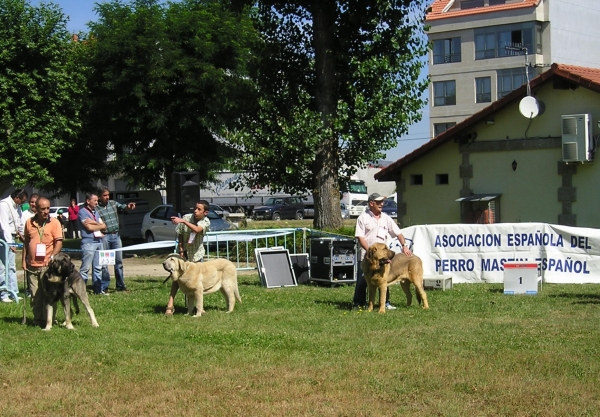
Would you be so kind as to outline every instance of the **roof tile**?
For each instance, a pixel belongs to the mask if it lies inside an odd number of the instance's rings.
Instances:
[[[481,7],[463,10],[459,9],[451,9],[445,12],[444,10],[452,0],[434,0],[430,7],[431,10],[426,14],[426,20],[429,21],[450,18],[487,13],[532,7],[535,7],[539,4],[540,0],[522,0],[521,2]]]

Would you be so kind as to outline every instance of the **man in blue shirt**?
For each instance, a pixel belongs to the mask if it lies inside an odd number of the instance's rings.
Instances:
[[[105,250],[114,250],[122,248],[122,242],[119,233],[119,224],[118,213],[128,209],[132,210],[135,209],[135,203],[132,202],[126,205],[122,204],[110,199],[110,192],[108,187],[103,187],[101,190],[97,209],[106,227],[104,231],[105,235],[103,241]],[[127,291],[124,281],[123,262],[123,257],[121,249],[115,252],[115,260],[114,271],[117,291]],[[103,279],[110,281],[110,275],[107,267],[103,267],[102,271]]]
[[[106,227],[96,209],[98,204],[98,196],[95,194],[86,195],[86,205],[78,211],[78,223],[81,234],[82,263],[80,268],[80,272],[83,279],[87,284],[89,269],[93,267],[92,278],[93,293],[100,295],[107,295],[107,291],[110,280],[103,280],[102,273],[102,268],[100,264],[98,251],[103,249],[103,238],[104,234],[102,232]]]

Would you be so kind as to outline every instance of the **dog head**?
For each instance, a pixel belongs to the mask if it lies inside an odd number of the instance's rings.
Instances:
[[[165,279],[165,283],[171,277],[175,282],[182,275],[187,268],[187,263],[184,258],[177,254],[170,254],[167,258],[163,263],[163,267],[168,273],[169,271],[169,276]]]
[[[375,243],[368,248],[366,252],[365,258],[370,264],[370,269],[374,271],[378,270],[384,267],[385,265],[390,263],[395,254],[396,253],[391,250],[385,244],[381,243]]]
[[[48,268],[45,273],[46,279],[49,282],[55,283],[64,282],[69,276],[73,271],[75,267],[71,260],[70,256],[65,253],[61,252],[55,255],[54,255],[52,260],[48,263]]]

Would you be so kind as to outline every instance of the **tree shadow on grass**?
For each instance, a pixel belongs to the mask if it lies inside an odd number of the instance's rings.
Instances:
[[[353,305],[352,302],[343,302],[327,300],[315,300],[314,303],[319,305],[332,306],[339,310],[352,310]]]
[[[552,298],[557,298],[568,299],[572,300],[576,304],[600,304],[600,294],[596,294],[566,293],[560,293],[556,294],[552,294],[547,297]]]

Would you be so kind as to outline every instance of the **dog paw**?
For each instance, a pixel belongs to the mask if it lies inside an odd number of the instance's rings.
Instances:
[[[99,324],[97,323],[92,323],[92,327],[97,328],[99,327]]]
[[[43,331],[50,331],[51,329],[51,327],[46,327],[41,330]]]

